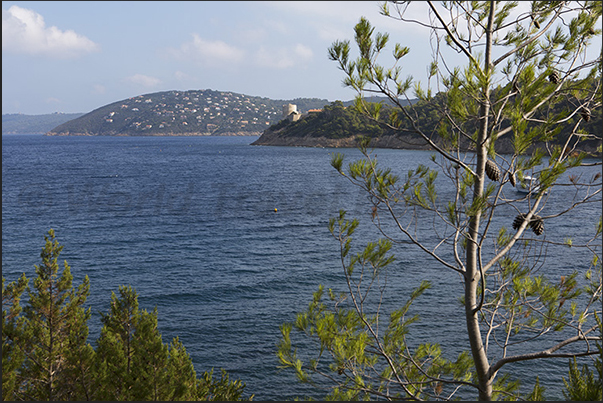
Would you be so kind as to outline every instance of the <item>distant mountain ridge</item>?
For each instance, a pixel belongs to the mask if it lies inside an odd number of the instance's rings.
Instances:
[[[51,130],[55,127],[61,124],[84,115],[84,113],[55,113],[51,114],[34,115],[18,114],[2,114],[2,134],[43,134]]]
[[[146,94],[122,100],[106,105],[77,118],[61,124],[45,133],[51,136],[60,135],[117,136],[189,136],[212,135],[260,135],[266,128],[282,119],[282,109],[284,104],[290,103],[295,104],[301,112],[322,107],[330,102],[326,99],[310,98],[300,98],[289,100],[273,100],[268,98],[251,96],[230,92],[208,90],[169,91]]]

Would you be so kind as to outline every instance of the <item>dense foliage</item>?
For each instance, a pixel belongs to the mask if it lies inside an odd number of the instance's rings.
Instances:
[[[267,137],[276,132],[279,136],[291,139],[300,138],[312,138],[341,139],[365,136],[375,139],[382,139],[389,136],[424,145],[428,144],[414,131],[411,121],[400,119],[398,109],[387,99],[373,97],[365,99],[366,104],[374,104],[373,108],[379,108],[379,113],[376,120],[369,118],[347,103],[337,101],[325,106],[322,112],[309,114],[296,121],[284,119],[272,125],[265,133]],[[440,93],[429,99],[416,99],[411,102],[403,102],[404,108],[421,125],[422,131],[433,137],[438,144],[442,144],[444,139],[438,138],[439,134],[448,127],[447,121],[442,118],[441,110],[446,109],[446,104],[451,94]],[[568,118],[566,124],[551,134],[536,139],[525,152],[530,152],[537,148],[564,144],[572,134],[572,129],[582,116],[578,114],[568,116],[574,107],[570,99],[566,98],[555,104],[546,113]],[[601,108],[590,111],[590,119],[583,123],[583,130],[588,133],[596,132],[603,124]],[[601,138],[585,138],[576,149],[596,155],[602,155],[598,149],[601,145]],[[497,152],[504,153],[512,153],[512,144],[508,141],[502,140],[495,145]],[[470,134],[478,129],[478,121],[474,119],[464,122]],[[468,150],[474,149],[470,141],[463,141],[463,147]],[[501,92],[509,90],[504,88],[499,88],[494,92],[493,99]],[[397,122],[397,128],[388,127],[387,123]],[[526,130],[534,129],[535,123],[529,123]],[[543,113],[537,113],[536,118],[545,119]],[[407,144],[407,148],[413,148],[411,144]]]
[[[109,311],[102,315],[102,330],[95,349],[88,342],[88,322],[91,310],[84,307],[90,286],[87,276],[78,287],[73,287],[71,270],[66,261],[60,274],[58,260],[62,248],[50,229],[41,254],[42,262],[36,269],[36,277],[31,288],[25,274],[7,286],[2,278],[2,400],[108,400],[112,401],[223,400],[242,400],[245,386],[240,380],[229,380],[229,376],[223,369],[220,377],[215,377],[212,370],[197,377],[190,357],[177,337],[168,344],[163,342],[158,326],[156,308],[151,312],[139,309],[137,292],[130,286],[121,286],[117,295],[112,293]],[[21,296],[27,292],[27,303],[21,308]]]
[[[293,137],[323,137],[337,139],[359,134],[370,136],[380,136],[385,134],[385,130],[375,122],[357,113],[351,108],[346,108],[341,101],[337,101],[325,106],[321,112],[309,114],[297,121],[291,121],[284,119],[272,126],[269,130],[284,130],[283,135]]]

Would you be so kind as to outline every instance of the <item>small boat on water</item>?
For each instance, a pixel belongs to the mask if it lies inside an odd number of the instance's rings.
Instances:
[[[516,182],[516,190],[519,192],[528,194],[531,193],[537,193],[540,189],[537,179],[529,175],[525,175]]]

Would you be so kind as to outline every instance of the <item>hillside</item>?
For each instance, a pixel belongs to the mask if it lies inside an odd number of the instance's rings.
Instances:
[[[235,93],[210,90],[190,90],[188,91],[168,91],[142,95],[123,100],[101,107],[78,118],[59,125],[46,133],[51,136],[56,135],[138,136],[174,136],[221,135],[259,135],[268,127],[282,118],[282,106],[287,103],[296,104],[300,112],[315,108],[321,108],[330,101],[324,99],[302,98],[291,100],[274,100],[267,98],[249,96]]]
[[[425,140],[412,130],[407,121],[403,121],[399,131],[388,129],[385,125],[379,124],[359,114],[352,108],[348,108],[344,103],[337,101],[325,107],[322,112],[307,114],[297,121],[284,119],[266,129],[254,145],[325,147],[356,147],[358,137],[367,136],[372,138],[371,145],[377,148],[430,149]],[[421,101],[413,102],[411,112],[421,124],[422,130],[438,143],[441,143],[439,133],[442,129],[442,122],[438,119],[437,105],[443,103],[444,95],[439,93],[431,102]],[[602,155],[597,150],[601,145],[601,131],[602,123],[601,108],[596,108],[589,122],[583,122],[582,127],[588,133],[595,133],[599,139],[584,140],[580,144],[580,150],[596,155]],[[551,144],[564,144],[577,117],[573,117],[568,124],[563,126],[552,140]],[[511,153],[513,149],[510,138],[503,138],[496,142],[496,150],[500,153]],[[385,123],[394,110],[384,105],[379,119]],[[467,120],[467,132],[473,132],[477,127],[477,123]],[[469,149],[469,141],[461,145],[461,149]],[[543,147],[544,143],[536,142],[535,147]]]
[[[260,138],[251,145],[294,146],[319,147],[356,147],[358,138],[362,136],[372,137],[372,145],[376,147],[391,148],[427,149],[427,145],[424,140],[417,135],[412,133],[399,134],[354,111],[354,109],[347,107],[354,102],[346,102],[336,101],[327,106],[319,113],[306,114],[299,120],[294,122],[287,119],[283,119],[263,132]]]
[[[83,113],[71,113],[67,114],[63,113],[55,113],[51,114],[36,115],[14,114],[2,114],[2,134],[44,134],[57,126],[70,120],[75,119],[83,115]]]

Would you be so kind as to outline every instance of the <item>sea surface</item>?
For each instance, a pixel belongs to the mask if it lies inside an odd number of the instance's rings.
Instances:
[[[111,292],[117,292],[119,285],[131,285],[138,291],[141,308],[151,310],[157,306],[164,343],[178,336],[191,356],[197,372],[223,368],[246,384],[246,395],[255,394],[254,400],[287,400],[308,395],[320,399],[325,393],[298,382],[291,370],[279,370],[276,350],[282,323],[295,320],[295,314],[305,309],[320,284],[341,292],[346,287],[339,256],[339,244],[328,231],[328,221],[343,208],[360,222],[355,249],[381,237],[372,224],[369,199],[330,166],[331,154],[342,151],[348,162],[360,156],[356,149],[341,149],[250,146],[257,137],[47,137],[40,135],[2,135],[2,273],[8,282],[16,280],[22,271],[33,280],[46,233],[52,228],[64,249],[60,257],[71,265],[75,286],[87,275],[92,285],[88,303],[92,310],[90,341],[93,345],[100,332],[100,313],[108,311]],[[427,278],[434,284],[415,304],[414,310],[424,318],[414,327],[415,340],[437,340],[451,360],[469,344],[464,333],[463,311],[457,302],[464,290],[457,274],[440,266],[415,247],[403,242],[394,247],[397,259],[387,271],[388,291],[384,299],[385,308],[401,307],[409,291]],[[576,244],[587,237],[601,213],[600,201],[546,222],[546,238],[552,242],[562,242],[571,236]],[[567,359],[537,364],[517,364],[503,369],[529,384],[537,371],[548,398],[563,400],[561,376],[567,377]],[[575,269],[582,272],[588,268],[590,257],[577,249],[551,247],[545,250],[547,261],[540,270],[554,279]],[[379,161],[401,175],[421,164],[434,167],[430,151],[376,150]],[[569,186],[551,194],[541,215],[558,214],[572,195]],[[515,214],[511,211],[492,225],[510,227]],[[580,168],[583,178],[591,178],[601,167]],[[442,198],[452,192],[443,181]],[[294,335],[293,341],[302,347],[305,340]],[[431,229],[431,220],[419,230]]]

